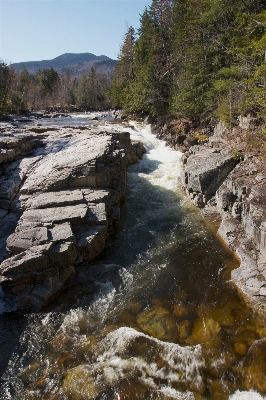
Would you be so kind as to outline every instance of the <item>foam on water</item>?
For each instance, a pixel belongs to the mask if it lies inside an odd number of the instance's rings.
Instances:
[[[252,391],[239,391],[239,390],[234,393],[234,394],[229,397],[229,400],[265,400],[266,398],[266,397],[262,397],[259,393],[256,392],[251,390]]]
[[[74,114],[70,114],[71,118],[75,119],[88,118],[86,119],[92,118],[95,116],[90,114],[85,114],[79,113],[81,114],[76,114],[72,113]]]
[[[180,161],[182,154],[181,152],[172,150],[168,147],[166,147],[165,142],[158,140],[154,134],[152,134],[150,125],[145,126],[144,128],[139,128],[135,123],[135,128],[130,130],[131,140],[141,140],[145,147],[147,152],[140,163],[142,165],[146,163],[150,166],[154,160],[154,165],[158,165],[152,173],[144,174],[146,173],[139,173],[139,175],[150,181],[152,185],[175,191],[177,186],[177,180],[181,170],[181,165]]]
[[[141,381],[150,387],[159,390],[156,380],[165,380],[170,387],[173,383],[189,383],[191,387],[200,388],[203,384],[201,371],[205,365],[202,355],[201,346],[186,347],[182,347],[177,344],[173,343],[164,342],[127,327],[122,327],[106,335],[108,336],[99,344],[98,351],[98,355],[95,366],[99,372],[101,369],[107,382],[112,385],[118,382],[121,378],[128,379],[136,374]],[[153,360],[146,361],[138,347],[138,341],[153,347],[154,356]],[[130,347],[135,348],[134,356],[128,358],[127,353]],[[155,361],[159,357],[160,363]]]
[[[169,399],[184,400],[195,400],[194,394],[188,391],[184,393],[176,391],[176,390],[167,386],[161,386],[163,387],[159,390],[156,390],[155,392],[162,395],[164,399],[171,400]]]

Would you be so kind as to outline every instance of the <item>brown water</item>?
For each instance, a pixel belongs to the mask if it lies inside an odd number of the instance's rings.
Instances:
[[[166,148],[154,138],[147,128],[141,131],[135,130],[132,134],[145,142],[149,151],[142,161],[129,169],[127,200],[123,207],[119,232],[112,245],[94,267],[89,267],[94,279],[88,279],[88,267],[80,269],[79,284],[65,292],[47,313],[28,315],[27,327],[21,336],[19,345],[11,357],[2,388],[2,398],[23,400],[48,399],[66,400],[109,399],[262,399],[261,395],[266,394],[266,344],[264,340],[266,333],[264,321],[255,318],[230,282],[230,272],[239,265],[238,260],[223,244],[215,234],[215,225],[208,225],[185,197],[176,179],[180,169],[180,154]]]

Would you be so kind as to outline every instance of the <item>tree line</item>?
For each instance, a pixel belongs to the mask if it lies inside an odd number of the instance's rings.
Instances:
[[[87,110],[92,109],[105,109],[110,107],[110,101],[107,94],[107,90],[110,83],[110,79],[104,75],[97,73],[95,69],[91,68],[90,72],[82,75],[78,78],[68,75],[59,75],[57,71],[52,68],[41,70],[34,74],[29,73],[27,69],[18,72],[3,62],[0,62],[0,115],[12,113],[23,113],[29,110],[38,110],[59,107],[66,110],[77,109]]]
[[[221,119],[231,125],[235,122],[238,115],[250,114],[265,121],[266,109],[266,0],[153,0],[151,5],[144,10],[140,20],[140,27],[136,32],[131,26],[127,31],[122,45],[116,70],[111,83],[110,94],[113,106],[122,108],[131,113],[157,117],[168,114],[178,117],[188,117],[201,123],[208,120],[213,116]]]

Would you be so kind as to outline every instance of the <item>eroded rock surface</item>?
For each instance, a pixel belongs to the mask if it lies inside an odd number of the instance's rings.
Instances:
[[[226,242],[236,253],[240,259],[240,267],[231,273],[232,280],[251,306],[265,313],[266,301],[266,169],[261,160],[255,155],[245,154],[242,150],[240,137],[243,128],[234,129],[231,133],[224,124],[220,123],[214,128],[214,134],[210,138],[208,144],[192,147],[183,154],[183,160],[184,168],[181,174],[182,185],[195,205],[203,209],[202,213],[206,216],[218,214],[223,218],[218,232]]]
[[[91,261],[101,253],[106,246],[109,234],[112,233],[119,218],[120,204],[125,194],[127,164],[135,162],[141,157],[145,150],[140,143],[131,143],[129,133],[85,129],[80,130],[67,128],[41,130],[30,127],[30,132],[13,138],[11,149],[20,149],[7,156],[4,150],[1,184],[0,209],[1,228],[0,233],[0,249],[1,253],[0,280],[5,293],[17,302],[19,308],[27,308],[33,310],[39,310],[51,301],[64,286],[69,277],[74,274],[77,266]],[[30,151],[30,156],[23,158],[18,158]],[[2,142],[6,143],[3,135]]]
[[[265,229],[266,225],[266,192],[265,179],[262,173],[256,172],[256,159],[247,157],[232,171],[216,193],[216,206],[222,217],[222,221],[219,232],[226,242],[230,246],[235,250],[241,261],[240,267],[236,270],[232,271],[231,278],[238,288],[246,295],[248,300],[263,310],[266,304],[266,233]]]

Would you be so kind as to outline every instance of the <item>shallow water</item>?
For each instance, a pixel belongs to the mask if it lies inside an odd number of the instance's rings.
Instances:
[[[198,211],[186,198],[178,182],[181,165],[180,160],[181,154],[167,148],[152,135],[149,126],[144,128],[136,125],[134,130],[129,128],[132,138],[142,140],[148,151],[139,163],[129,168],[127,198],[122,210],[120,226],[116,238],[98,262],[98,267],[93,267],[96,291],[91,294],[91,282],[86,281],[63,294],[56,304],[47,313],[27,315],[27,327],[20,338],[19,345],[13,353],[4,376],[2,399],[56,399],[60,400],[111,399],[262,399],[266,392],[265,378],[266,364],[265,324],[254,317],[230,282],[230,272],[240,264],[232,252],[227,249],[215,233],[215,223],[211,224],[205,222]],[[112,124],[109,129],[121,129]]]

